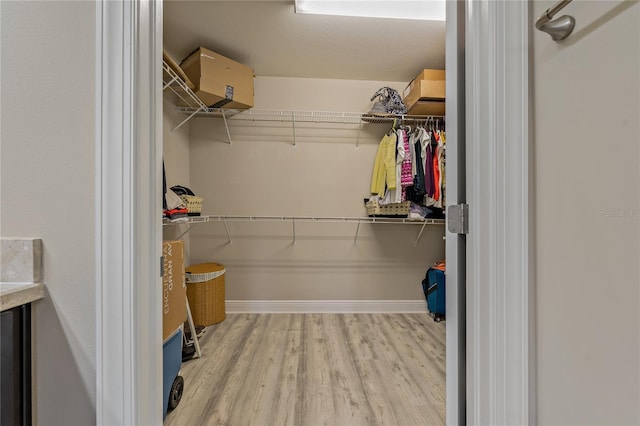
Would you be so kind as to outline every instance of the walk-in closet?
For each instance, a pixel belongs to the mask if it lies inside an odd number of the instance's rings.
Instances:
[[[423,283],[428,268],[445,260],[445,113],[427,110],[377,114],[375,93],[386,86],[403,97],[413,79],[425,70],[445,69],[445,21],[362,18],[297,13],[293,1],[165,1],[163,37],[165,52],[178,64],[201,46],[249,67],[254,70],[252,107],[240,110],[204,103],[174,65],[163,63],[163,153],[166,188],[182,186],[202,201],[200,214],[163,218],[163,240],[182,241],[184,267],[213,262],[224,267],[223,320],[203,328],[184,326],[184,332],[199,344],[196,353],[181,363],[180,374],[184,379],[180,403],[166,414],[165,424],[311,425],[316,424],[381,424],[412,425],[445,423],[445,316],[436,317],[428,311]],[[385,136],[405,134],[407,183],[389,195],[386,176],[380,193],[376,193],[376,170]],[[417,163],[422,171],[422,191],[415,184]],[[406,211],[392,211],[389,203],[406,203]],[[424,189],[425,178],[434,190]]]

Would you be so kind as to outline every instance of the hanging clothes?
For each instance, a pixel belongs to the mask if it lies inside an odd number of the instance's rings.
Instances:
[[[434,148],[433,162],[432,167],[433,167],[434,185],[434,191],[432,197],[436,202],[440,200],[440,159],[439,161],[440,137],[437,131],[434,134],[435,143]]]
[[[439,195],[438,200],[435,207],[444,208],[445,204],[445,197],[444,193],[445,189],[445,131],[438,131],[438,148],[437,155],[439,175],[438,187],[439,191]]]
[[[407,197],[406,196],[407,188],[413,185],[411,150],[409,145],[409,141],[407,133],[405,129],[399,129],[398,132],[399,145],[402,144],[403,158],[401,165],[401,174],[400,178],[401,192],[401,202],[406,201]]]
[[[424,163],[422,159],[422,147],[420,141],[421,133],[424,129],[417,127],[414,132],[409,134],[409,144],[412,155],[412,165],[413,185],[407,188],[407,199],[418,204],[422,204],[425,193],[424,188]]]
[[[396,161],[395,157],[397,138],[395,131],[384,135],[379,145],[374,164],[371,186],[371,193],[380,197],[384,197],[387,189],[396,189]]]
[[[425,152],[423,148],[423,139],[426,132],[425,128],[419,128],[417,134],[415,138],[414,146],[414,150],[416,158],[416,176],[414,182],[414,188],[418,201],[422,199],[426,193],[425,188],[424,159]]]
[[[427,133],[427,137],[428,136],[425,140],[425,161],[424,165],[425,181],[425,191],[427,197],[432,197],[435,193],[434,179],[433,170],[433,154],[432,137],[431,133]]]

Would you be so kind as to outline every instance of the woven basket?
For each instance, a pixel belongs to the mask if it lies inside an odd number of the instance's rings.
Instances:
[[[204,263],[189,266],[185,269],[187,286],[187,296],[195,325],[207,326],[221,322],[225,319],[226,315],[225,304],[225,270],[224,266],[216,263]]]
[[[410,207],[410,201],[406,201],[402,203],[394,203],[382,205],[381,206],[377,200],[367,200],[365,203],[365,208],[366,206],[368,216],[373,217],[373,216],[396,217],[407,217],[409,213]]]
[[[188,211],[188,216],[200,216],[202,210],[203,198],[201,197],[189,195],[180,195],[180,197],[184,202]]]

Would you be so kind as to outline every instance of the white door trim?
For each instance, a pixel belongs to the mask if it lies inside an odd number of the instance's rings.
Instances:
[[[467,198],[470,206],[470,229],[467,241],[467,424],[528,424],[535,421],[533,344],[532,269],[529,265],[533,255],[529,198],[531,193],[529,131],[529,30],[531,26],[528,1],[467,0],[466,81]]]
[[[96,419],[97,425],[162,424],[162,354],[160,265],[161,245],[160,187],[161,179],[161,112],[158,92],[161,87],[161,44],[162,2],[147,0],[100,0],[96,8],[96,268]]]
[[[446,101],[447,159],[446,171],[447,179],[447,205],[466,203],[465,184],[465,56],[465,1],[447,0],[446,13]],[[446,279],[446,419],[448,425],[464,424],[466,416],[466,372],[465,357],[466,315],[465,292],[465,236],[451,233],[446,230],[446,260],[447,264]]]

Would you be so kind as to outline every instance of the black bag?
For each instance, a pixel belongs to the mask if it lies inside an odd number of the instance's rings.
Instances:
[[[178,195],[189,195],[193,196],[195,195],[193,191],[186,187],[179,185],[175,185],[177,186],[172,186],[170,189],[176,193]]]

